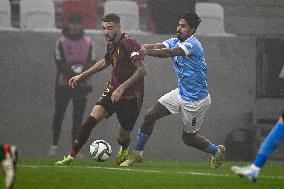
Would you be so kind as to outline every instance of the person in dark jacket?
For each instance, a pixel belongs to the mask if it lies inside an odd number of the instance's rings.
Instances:
[[[90,37],[85,35],[84,31],[81,24],[82,22],[82,16],[77,13],[71,13],[68,18],[69,22],[67,26],[63,28],[61,35],[56,42],[55,51],[55,60],[57,69],[55,89],[55,112],[53,118],[52,126],[53,134],[53,140],[52,145],[48,153],[49,156],[55,156],[57,152],[58,148],[58,143],[61,131],[62,123],[66,109],[70,100],[72,100],[73,106],[73,118],[72,137],[72,141],[74,141],[76,133],[80,127],[82,120],[86,104],[87,98],[88,93],[92,90],[91,85],[91,81],[88,79],[81,81],[77,88],[70,88],[68,84],[68,80],[72,77],[76,75],[81,73],[91,67],[95,62],[95,57],[93,41]]]

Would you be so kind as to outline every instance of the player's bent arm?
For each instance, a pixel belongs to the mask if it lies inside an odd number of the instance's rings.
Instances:
[[[154,44],[143,44],[142,47],[144,47],[146,49],[159,49],[166,48],[166,46],[162,43],[156,43]]]
[[[145,54],[150,56],[164,58],[176,56],[184,56],[186,55],[184,51],[181,47],[175,47],[177,48],[167,49],[169,48],[155,49],[145,49]]]
[[[123,88],[126,89],[135,84],[138,80],[142,78],[146,75],[147,75],[147,70],[144,64],[144,61],[143,60],[139,60],[139,61],[134,62],[134,64],[136,67],[137,68],[131,77],[123,83],[122,84]]]
[[[100,59],[96,64],[95,64],[90,68],[82,73],[80,74],[82,78],[85,78],[104,69],[110,65],[111,64],[108,64],[105,60],[105,58]]]

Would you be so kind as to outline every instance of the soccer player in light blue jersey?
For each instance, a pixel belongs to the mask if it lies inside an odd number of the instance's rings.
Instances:
[[[151,108],[150,108],[145,116],[143,124],[137,134],[134,150],[124,162],[120,164],[120,166],[127,167],[136,162],[141,162],[143,157],[143,149],[153,130],[155,121],[165,116],[172,114],[181,113],[184,125],[182,138],[185,144],[193,147],[212,155],[211,162],[211,168],[217,168],[221,165],[222,157],[225,151],[225,146],[215,144],[206,138],[197,134],[201,126],[206,113],[209,108],[211,101],[207,86],[207,68],[204,56],[204,52],[201,44],[194,34],[201,20],[195,12],[191,12],[181,16],[177,26],[177,37],[169,39],[161,43],[143,45],[140,51],[141,54],[162,58],[171,57],[178,82],[177,88],[161,97],[155,105]]]
[[[274,150],[276,150],[284,139],[284,122],[283,124],[284,116],[284,111],[278,121],[262,143],[254,161],[250,166],[242,167],[236,166],[232,166],[231,169],[234,173],[241,176],[245,176],[248,179],[253,182],[257,182],[256,181],[259,176],[259,173],[261,169],[265,164],[267,160]]]

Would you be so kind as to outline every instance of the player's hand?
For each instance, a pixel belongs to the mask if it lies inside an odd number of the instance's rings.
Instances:
[[[142,46],[140,50],[139,49],[139,54],[141,54],[145,57],[147,54],[146,55],[146,51],[145,47]]]
[[[78,84],[78,82],[81,78],[82,77],[80,73],[79,75],[73,76],[69,81],[69,85],[71,88],[75,88]]]
[[[123,85],[120,85],[112,94],[111,99],[113,103],[118,102],[122,95],[123,95],[125,88]]]

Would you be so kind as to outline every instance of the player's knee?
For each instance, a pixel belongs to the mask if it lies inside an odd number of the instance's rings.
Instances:
[[[117,143],[122,146],[129,146],[130,140],[130,138],[126,139],[117,139]]]
[[[131,123],[127,123],[121,124],[121,126],[125,131],[130,132],[132,131],[135,125],[135,121],[134,123],[130,122]]]
[[[195,146],[196,140],[196,133],[187,133],[183,131],[182,139],[183,139],[184,144],[188,145],[189,146]]]
[[[156,113],[154,112],[150,109],[151,110],[148,110],[144,118],[144,121],[147,122],[154,122],[158,119]]]
[[[148,111],[145,116],[144,119],[145,122],[149,123],[150,122],[154,122],[155,120],[155,118],[153,114],[149,113],[149,111]]]

